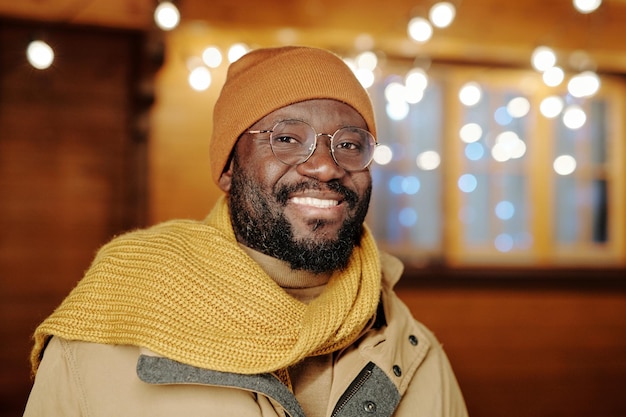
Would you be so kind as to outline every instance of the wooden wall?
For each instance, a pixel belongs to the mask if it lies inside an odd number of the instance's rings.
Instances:
[[[138,101],[136,86],[144,69],[140,57],[143,38],[134,32],[107,32],[84,28],[54,27],[46,34],[62,57],[51,71],[39,72],[29,67],[24,58],[24,47],[33,27],[24,22],[0,22],[0,417],[20,416],[30,388],[28,357],[33,329],[57,305],[81,276],[97,248],[114,234],[146,222],[146,144],[134,128],[143,100]],[[622,271],[473,271],[470,275],[454,270],[408,270],[398,292],[415,314],[437,334],[449,354],[473,417],[527,416],[574,417],[626,416],[626,287]],[[157,172],[176,168],[152,141],[150,158],[168,162],[153,164],[152,178],[165,178],[170,174]],[[176,212],[181,202],[162,193],[158,197],[159,213]],[[176,129],[163,127],[157,144],[176,133]],[[178,141],[180,159],[184,161],[186,141]],[[161,101],[158,114],[168,114],[168,101]],[[203,191],[193,189],[186,201],[192,202]],[[203,211],[198,203],[188,210]],[[177,113],[184,112],[176,101]]]
[[[96,249],[113,235],[141,223],[144,210],[144,172],[142,135],[132,125],[140,107],[134,90],[141,67],[137,61],[142,45],[142,37],[136,33],[86,30],[66,27],[48,27],[45,32],[24,22],[0,21],[0,416],[20,416],[31,385],[28,360],[33,328],[55,307],[74,285],[90,262]],[[57,59],[53,67],[45,71],[34,70],[25,60],[25,49],[31,37],[42,35],[56,49]]]
[[[432,329],[444,345],[462,388],[471,417],[525,417],[532,416],[573,417],[626,416],[626,294],[625,271],[536,271],[520,272],[500,270],[465,273],[458,271],[408,271],[397,293],[408,305],[416,317]]]

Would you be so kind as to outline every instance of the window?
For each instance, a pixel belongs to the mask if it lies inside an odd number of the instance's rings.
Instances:
[[[567,94],[566,87],[550,88],[544,85],[539,75],[533,72],[498,69],[440,67],[429,70],[429,82],[419,102],[400,106],[389,97],[388,89],[402,83],[402,75],[389,75],[370,88],[377,114],[379,141],[391,150],[393,157],[388,165],[375,164],[372,169],[374,189],[368,223],[384,248],[411,263],[444,262],[452,266],[485,265],[522,265],[527,266],[625,264],[625,205],[623,100],[626,95],[624,82],[604,78],[601,90],[591,98],[577,99]]]

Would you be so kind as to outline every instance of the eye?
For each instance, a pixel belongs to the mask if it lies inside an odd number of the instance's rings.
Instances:
[[[278,145],[297,145],[302,144],[303,140],[299,137],[296,135],[289,134],[283,133],[281,133],[274,136],[273,137],[273,142]]]
[[[365,130],[353,127],[346,127],[339,130],[336,134],[334,139],[335,143],[334,150],[336,152],[341,152],[346,154],[359,155],[367,153],[372,143],[371,134]]]
[[[343,140],[334,147],[338,150],[349,151],[353,151],[357,152],[361,150],[363,146],[362,143],[360,143],[358,139],[354,140],[346,139],[341,139]]]

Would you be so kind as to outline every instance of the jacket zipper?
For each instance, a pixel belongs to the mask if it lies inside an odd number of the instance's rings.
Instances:
[[[373,362],[369,362],[357,376],[352,382],[345,392],[342,395],[338,401],[330,417],[334,417],[338,416],[341,411],[345,406],[359,390],[363,385],[370,377],[372,375],[372,371],[375,366]]]

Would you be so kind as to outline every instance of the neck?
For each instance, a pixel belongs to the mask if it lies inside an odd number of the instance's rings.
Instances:
[[[240,244],[241,248],[284,290],[295,298],[303,302],[307,303],[318,296],[322,292],[332,275],[332,272],[320,273],[315,273],[304,270],[293,270],[288,263]]]

